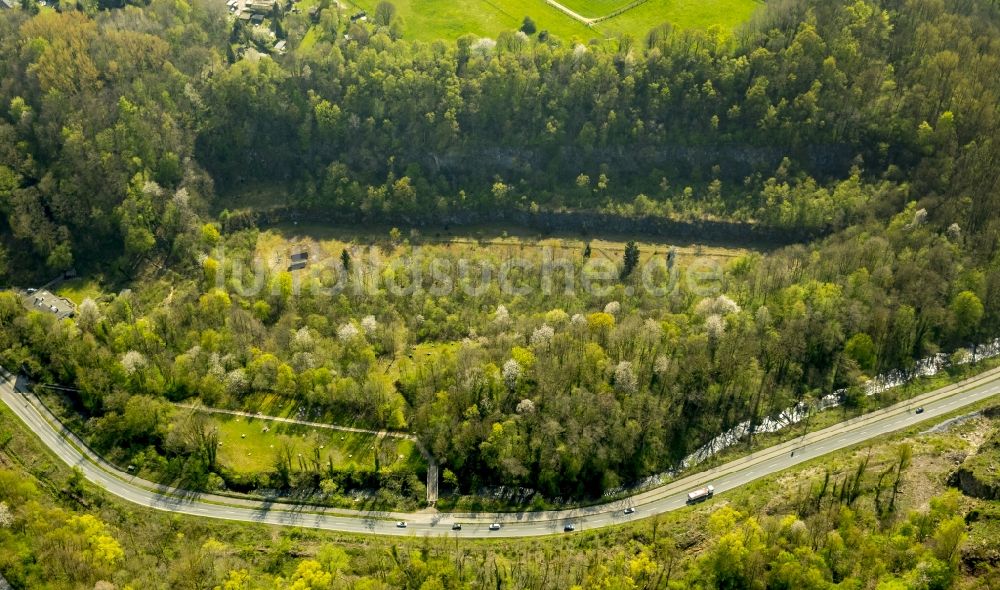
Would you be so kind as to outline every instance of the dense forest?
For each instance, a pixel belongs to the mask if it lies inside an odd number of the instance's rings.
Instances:
[[[629,215],[722,216],[790,228],[835,229],[898,209],[908,199],[919,200],[937,226],[957,224],[988,259],[996,235],[990,219],[997,193],[998,13],[996,2],[810,2],[803,0],[772,2],[736,34],[654,28],[646,38],[584,43],[511,33],[495,40],[462,38],[456,44],[398,41],[377,26],[321,18],[331,29],[317,42],[284,55],[235,57],[225,6],[198,0],[86,13],[7,11],[2,19],[0,183],[8,273],[46,266],[62,271],[75,261],[123,255],[122,265],[149,257],[183,258],[190,250],[191,217],[230,206],[227,197],[262,183],[283,185],[289,203],[370,218],[538,208],[600,208]],[[141,189],[151,181],[160,188],[152,194]]]
[[[0,286],[35,287],[72,268],[100,285],[67,320],[35,308],[23,291],[0,290],[0,365],[58,389],[37,390],[95,450],[138,476],[200,490],[291,496],[344,507],[415,509],[425,498],[420,468],[374,465],[362,469],[285,456],[251,474],[221,462],[214,423],[179,403],[255,412],[262,398],[314,420],[408,433],[442,468],[442,507],[510,508],[486,503],[488,490],[513,489],[536,507],[592,500],[665,470],[723,431],[844,389],[844,416],[887,401],[863,394],[868,380],[939,352],[963,362],[970,348],[1000,333],[1000,5],[994,0],[771,0],[737,31],[654,28],[644,38],[568,39],[516,30],[493,38],[414,43],[391,15],[357,23],[323,0],[312,18],[276,6],[269,23],[288,51],[275,51],[270,33],[232,18],[218,0],[23,2],[0,13]],[[198,520],[123,505],[44,453],[37,440],[5,410],[0,412],[0,571],[18,588],[587,588],[996,588],[997,507],[944,489],[945,478],[997,423],[980,417],[933,434],[843,453],[726,494],[709,504],[601,531],[581,531],[552,540],[459,543],[442,539],[381,539]],[[514,291],[460,277],[442,291],[435,265],[501,268],[513,257],[540,267],[548,253],[525,242],[464,244],[433,239],[426,227],[509,220],[581,213],[639,228],[658,221],[734,228],[733,235],[786,236],[718,259],[706,282],[688,255],[624,237],[621,253],[587,245],[563,251],[558,278],[589,279],[604,255],[613,265],[601,289],[552,287],[547,277],[525,272]],[[263,222],[272,219],[343,221],[362,229],[305,272],[256,263],[284,234]],[[664,275],[646,276],[645,261],[664,255]],[[330,277],[345,277],[349,288],[330,292]]]
[[[104,273],[121,292],[84,303],[72,322],[28,311],[10,294],[0,295],[0,363],[78,390],[71,398],[95,447],[165,476],[206,488],[214,473],[233,488],[318,486],[343,474],[304,469],[297,480],[243,481],[215,465],[202,437],[182,438],[169,402],[198,398],[210,405],[237,407],[261,391],[370,426],[412,430],[442,463],[447,483],[465,492],[492,484],[523,485],[554,496],[591,496],[673,466],[698,445],[744,419],[759,420],[800,400],[816,398],[935,352],[967,347],[1000,329],[1000,268],[996,261],[1000,188],[1000,16],[995,2],[772,2],[736,34],[655,28],[645,39],[586,42],[516,35],[425,44],[395,38],[375,25],[337,24],[316,44],[281,55],[235,54],[224,6],[198,0],[109,9],[8,11],[0,19],[0,199],[3,276],[28,282],[75,266]],[[279,204],[359,221],[445,219],[469,212],[501,218],[504,211],[593,210],[629,218],[722,219],[825,236],[813,243],[739,257],[726,266],[711,296],[683,286],[660,298],[632,288],[641,278],[624,272],[610,293],[508,295],[494,288],[476,296],[345,292],[335,297],[292,291],[289,272],[268,272],[266,290],[244,291],[259,232],[232,222],[245,194],[262,188],[285,194]],[[386,248],[404,256],[421,243],[395,234]],[[143,288],[151,277],[173,283],[169,294]],[[411,354],[422,343],[438,346],[424,357]],[[586,265],[583,251],[570,264]]]

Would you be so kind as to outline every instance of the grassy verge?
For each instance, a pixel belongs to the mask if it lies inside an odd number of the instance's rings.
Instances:
[[[4,459],[0,464],[16,469],[27,478],[32,479],[43,489],[52,494],[58,493],[63,489],[65,481],[71,473],[71,469],[30,433],[25,426],[5,404],[0,403],[0,459]]]

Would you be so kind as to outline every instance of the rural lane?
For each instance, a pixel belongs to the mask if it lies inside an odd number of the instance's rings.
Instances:
[[[27,389],[0,371],[0,398],[52,452],[69,465],[80,469],[87,480],[115,495],[138,505],[192,516],[359,533],[403,536],[528,537],[562,533],[564,525],[574,523],[577,531],[614,525],[630,520],[682,508],[689,490],[711,483],[718,494],[813,459],[922,422],[938,418],[963,407],[983,401],[1000,393],[1000,369],[994,369],[971,379],[923,395],[879,411],[846,421],[635,495],[604,504],[568,510],[506,513],[444,513],[430,510],[413,513],[347,510],[193,492],[157,484],[124,473],[94,454],[77,436],[67,430]],[[489,531],[490,523],[501,522],[501,530]],[[623,513],[625,507],[634,507],[636,512],[630,516]],[[453,523],[462,523],[462,531],[451,531]],[[396,528],[397,520],[407,521],[407,528]],[[926,409],[919,415],[913,410],[920,405]]]

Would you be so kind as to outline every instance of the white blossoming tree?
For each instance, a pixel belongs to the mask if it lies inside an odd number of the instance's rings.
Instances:
[[[717,340],[725,333],[725,325],[724,321],[720,315],[713,314],[707,317],[705,323],[707,335],[713,340]]]
[[[293,353],[291,365],[297,372],[301,372],[315,368],[315,363],[313,355],[311,352],[302,351]]]
[[[522,373],[522,369],[519,363],[515,359],[510,359],[503,365],[502,372],[503,379],[506,385],[509,390],[513,391]]]
[[[0,502],[0,528],[8,528],[13,524],[14,520],[14,516],[12,511],[8,505],[4,502]]]
[[[519,414],[533,414],[537,411],[534,402],[531,400],[526,398],[521,400],[516,407],[516,412]]]
[[[224,367],[220,356],[217,352],[213,352],[209,357],[207,373],[220,381],[224,380],[226,375]]]
[[[342,342],[348,342],[352,340],[360,334],[358,328],[352,323],[348,322],[340,326],[337,331],[338,340]]]
[[[533,332],[530,339],[532,346],[539,347],[544,347],[548,345],[554,336],[554,329],[546,324],[544,324]]]
[[[505,326],[509,323],[510,319],[508,309],[502,304],[497,306],[494,316],[494,321],[497,325],[501,326]]]
[[[303,327],[296,331],[293,340],[293,347],[300,351],[307,351],[312,349],[314,343],[312,335],[307,327]]]
[[[367,335],[372,335],[376,331],[378,327],[378,323],[376,319],[373,315],[368,315],[363,317],[360,323],[362,328]]]
[[[225,386],[228,393],[239,395],[248,392],[249,380],[244,369],[238,368],[227,373],[225,379]]]
[[[706,298],[701,300],[695,307],[695,312],[700,315],[706,316],[713,315],[725,316],[734,313],[740,312],[740,307],[735,301],[724,295],[720,295],[715,298]]]
[[[121,364],[127,375],[131,377],[137,375],[146,366],[147,362],[145,356],[139,352],[134,350],[130,350],[122,357]]]
[[[613,376],[614,380],[614,389],[620,393],[630,394],[635,392],[637,388],[637,378],[631,362],[627,361],[621,361],[615,367]]]
[[[172,202],[177,206],[182,209],[184,209],[188,207],[190,199],[190,194],[186,187],[180,187],[174,194],[172,198]]]
[[[88,331],[92,331],[95,326],[101,321],[102,317],[95,301],[90,298],[85,298],[77,310],[77,325],[82,329]]]
[[[479,38],[470,46],[470,52],[474,55],[483,59],[487,59],[493,55],[495,51],[496,43],[493,39],[487,38]]]

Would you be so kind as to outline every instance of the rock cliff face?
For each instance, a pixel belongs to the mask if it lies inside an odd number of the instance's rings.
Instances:
[[[963,465],[959,470],[957,474],[959,487],[966,495],[978,498],[990,500],[1000,500],[1000,486],[994,481],[992,485],[986,481],[981,480],[973,471],[969,470]]]
[[[978,452],[968,457],[962,464],[955,475],[957,485],[966,495],[987,500],[1000,500],[1000,429],[997,429],[991,436],[980,448]]]

